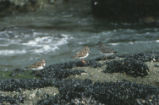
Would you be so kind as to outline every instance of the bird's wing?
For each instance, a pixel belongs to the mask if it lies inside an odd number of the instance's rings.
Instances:
[[[39,62],[41,61],[37,62],[29,66],[29,68],[34,68],[38,66],[41,66],[41,62]]]
[[[112,53],[113,52],[114,54],[114,50],[113,49],[103,45],[104,46],[101,46],[99,47],[102,52],[107,53]]]

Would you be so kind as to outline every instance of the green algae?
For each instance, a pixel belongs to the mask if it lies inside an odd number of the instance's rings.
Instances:
[[[18,73],[17,74],[15,70],[12,71],[0,71],[0,79],[27,79],[36,78],[32,73],[32,71],[28,71],[24,70],[26,71],[22,71]]]

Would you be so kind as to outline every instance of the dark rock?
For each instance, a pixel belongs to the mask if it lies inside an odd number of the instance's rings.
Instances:
[[[5,80],[0,80],[0,90],[5,91],[18,91],[22,88],[25,89],[29,89],[42,88],[48,86],[53,86],[56,81],[57,83],[57,80],[53,80],[52,78],[52,80],[46,79],[9,79]]]
[[[68,62],[62,63],[50,65],[49,68],[52,69],[50,68],[55,69],[70,69],[76,66],[76,62],[70,62],[72,61]]]
[[[92,59],[90,60],[88,60],[86,66],[89,66],[95,68],[103,66],[102,65],[98,63],[97,62],[96,60]]]
[[[86,97],[71,99],[71,101],[70,102],[66,100],[62,99],[61,98],[59,95],[54,96],[56,97],[51,97],[44,99],[43,99],[39,101],[38,101],[37,105],[55,105],[53,104],[62,105],[105,105],[103,104],[102,104],[94,99],[95,98],[89,97],[88,98]]]
[[[145,62],[147,61],[151,61],[153,58],[153,56],[149,54],[139,53],[138,54],[130,55],[129,54],[128,58],[132,58],[138,60]]]
[[[139,76],[143,76],[141,77],[148,75],[149,68],[148,67],[145,63],[139,60],[133,59],[132,59],[128,58],[130,59],[120,60],[116,60],[108,62],[107,61],[107,66],[105,70],[103,71],[106,73],[111,73],[118,72],[122,73],[124,72],[129,75],[131,75],[135,77]]]
[[[49,0],[47,1],[51,4],[53,4],[57,1],[55,0]]]
[[[95,58],[96,61],[104,60],[115,59],[115,56],[113,55],[109,56],[100,56]]]
[[[155,65],[153,66],[158,68],[159,66],[159,64],[153,64]]]
[[[136,103],[139,105],[159,105],[159,95],[149,95],[151,96],[147,96],[145,99],[141,99],[140,97],[140,99],[136,99]]]
[[[55,97],[50,97],[42,99],[36,103],[38,104],[36,105],[66,105],[67,101],[66,103],[66,100],[62,100],[57,94]]]
[[[92,81],[88,79],[84,80],[67,80],[61,81],[56,85],[59,89],[59,93],[60,93],[62,98],[67,100],[71,100],[73,98],[80,98],[82,96],[83,92],[87,91],[92,85],[93,87],[92,82]]]
[[[1,0],[0,3],[0,12],[1,12],[5,9],[9,7],[10,3],[9,0]]]
[[[4,96],[0,96],[0,104],[3,105],[4,105],[4,103],[9,103],[11,105],[20,105],[18,104],[23,103],[23,99],[24,100],[21,96],[21,98],[17,97],[19,98],[15,97]],[[7,104],[7,105],[8,105],[9,104]]]
[[[69,77],[71,75],[80,75],[80,74],[85,72],[82,70],[75,70],[61,69],[55,69],[50,66],[46,68],[45,69],[40,71],[41,72],[37,71],[37,73],[35,70],[34,74],[39,77],[42,78],[48,78],[63,79]]]
[[[155,17],[159,16],[158,9],[159,11],[159,1],[157,0],[151,0],[153,1],[147,0],[139,0],[141,1],[133,0],[102,0],[91,0],[92,2],[92,7],[93,15],[97,17],[102,17],[107,19],[120,20],[131,20],[135,21],[145,17],[151,16]]]
[[[152,61],[156,62],[159,61],[159,53],[157,52],[151,53],[153,52],[149,53],[139,53],[131,55],[121,55],[118,57],[130,58],[138,60],[145,62]]]
[[[50,97],[43,99],[38,102],[38,105],[47,105],[51,104],[66,105],[76,105],[74,102],[82,103],[84,98],[85,100],[86,98],[87,102],[92,102],[88,100],[93,100],[94,103],[98,103],[92,105],[102,105],[100,104],[109,105],[141,105],[143,104],[138,104],[139,101],[136,100],[141,99],[145,99],[143,100],[149,99],[146,97],[151,97],[153,94],[154,96],[152,101],[149,101],[149,105],[152,105],[152,103],[158,103],[158,101],[159,97],[154,97],[159,94],[159,89],[151,86],[138,84],[126,81],[116,82],[106,82],[102,83],[98,82],[94,83],[90,80],[63,80],[57,84],[57,86],[59,89],[59,93],[58,95],[54,97]],[[80,104],[76,104],[78,105],[82,105]],[[153,105],[157,105],[159,104],[155,104]]]
[[[92,59],[90,60],[86,60],[86,64],[85,64],[80,61],[72,61],[63,63],[55,64],[49,66],[50,69],[70,69],[74,67],[82,67],[89,66],[97,68],[95,67],[101,67],[101,65],[100,64],[95,61],[97,60]]]
[[[18,0],[20,1],[14,0],[0,0],[0,15],[3,16],[14,13],[19,12],[36,11],[35,10],[38,6],[39,8],[38,0]]]

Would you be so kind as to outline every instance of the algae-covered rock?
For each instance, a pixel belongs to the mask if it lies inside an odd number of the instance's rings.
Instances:
[[[91,103],[93,103],[92,105],[136,105],[144,105],[146,104],[137,103],[141,101],[138,99],[144,99],[142,100],[151,99],[150,96],[154,96],[152,101],[149,102],[149,105],[152,105],[152,103],[157,103],[156,105],[159,103],[158,101],[158,97],[155,97],[159,92],[158,88],[152,87],[150,86],[137,84],[126,81],[114,82],[106,82],[102,83],[98,82],[93,83],[91,80],[85,79],[87,80],[67,80],[61,81],[58,85],[59,90],[59,94],[53,97],[48,97],[38,101],[38,105],[61,104],[60,105],[77,105],[75,103],[79,103],[78,105],[85,105],[84,103],[89,103],[87,105],[91,105]]]
[[[39,8],[44,7],[42,6],[48,3],[50,3],[46,0],[0,0],[0,14],[1,16],[8,15],[11,13],[20,12],[34,11]]]
[[[53,86],[55,81],[56,80],[42,79],[9,79],[5,80],[1,80],[0,83],[0,90],[7,91],[17,91],[21,89],[29,89],[42,88],[48,86]]]
[[[108,62],[107,65],[106,69],[103,71],[106,73],[111,73],[118,72],[122,73],[124,72],[129,75],[136,76],[134,77],[140,76],[144,76],[148,75],[149,69],[147,65],[143,62],[139,60],[132,59],[128,58],[130,59],[118,60],[116,60]]]
[[[23,102],[23,98],[21,97],[12,97],[0,95],[0,105],[20,105],[18,104]]]

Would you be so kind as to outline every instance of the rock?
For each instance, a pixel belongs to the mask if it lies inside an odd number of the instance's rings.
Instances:
[[[18,91],[22,88],[23,89],[27,89],[31,90],[29,89],[42,88],[48,86],[53,86],[56,81],[57,83],[57,80],[53,80],[52,78],[52,80],[48,79],[9,79],[5,80],[0,80],[0,90],[5,91]]]
[[[41,5],[43,4],[38,2],[41,2],[41,0],[0,0],[0,15],[3,16],[17,12],[23,12],[30,11],[34,11]]]
[[[159,89],[151,86],[138,84],[127,81],[113,82],[101,82],[103,83],[97,82],[93,83],[92,81],[87,79],[85,80],[74,80],[70,79],[72,80],[66,80],[60,81],[57,85],[57,86],[59,89],[59,94],[53,97],[48,97],[41,100],[36,104],[41,105],[48,105],[52,104],[69,105],[75,105],[78,103],[83,105],[85,103],[89,103],[88,105],[91,103],[93,103],[93,105],[135,105],[141,105],[143,104],[138,104],[137,99],[141,99],[145,100],[149,98],[146,97],[152,97],[150,96],[154,95],[153,100],[150,102],[149,100],[149,105],[152,105],[152,103],[157,103],[159,98],[154,96],[158,95],[156,94],[159,94]],[[157,105],[159,104],[155,104],[153,105]]]
[[[154,54],[152,53],[148,54],[150,53],[144,54],[146,53],[137,53],[139,54],[128,55],[127,58],[128,58],[132,59],[130,58],[138,60],[145,62],[149,61],[153,61],[155,59],[157,61],[159,61],[159,57],[155,52]]]
[[[48,97],[50,98],[43,99],[39,101],[38,101],[37,105],[52,105],[56,104],[61,105],[105,105],[97,101],[93,98],[92,97],[88,97],[76,98],[72,99],[69,101],[62,99],[57,95],[58,96],[52,97]]]
[[[102,17],[110,20],[121,20],[125,21],[127,20],[136,21],[142,18],[149,16],[155,17],[159,16],[158,9],[159,11],[159,4],[158,0],[152,0],[154,1],[146,0],[139,0],[141,1],[135,0],[91,0],[92,2],[92,11],[94,16],[98,17]]]
[[[159,66],[159,64],[153,64],[155,65],[153,66],[158,68]]]
[[[0,96],[0,104],[3,105],[20,105],[18,104],[23,103],[23,101],[22,97],[17,97],[19,98],[15,97],[4,96]]]
[[[50,66],[46,68],[45,69],[40,71],[41,72],[34,71],[34,74],[39,77],[42,78],[47,78],[54,79],[52,78],[57,79],[63,79],[69,77],[71,75],[80,75],[82,73],[86,73],[82,70],[74,70],[62,69],[58,68],[60,69],[54,69]]]
[[[138,104],[139,105],[159,105],[159,101],[158,98],[159,100],[159,95],[157,93],[156,95],[152,95],[148,96],[144,99],[138,99],[136,100]]]
[[[50,4],[54,4],[56,1],[57,0],[48,0]]]
[[[122,73],[124,72],[129,75],[136,77],[139,76],[143,76],[141,77],[148,75],[149,69],[147,65],[143,62],[142,61],[130,58],[122,60],[116,60],[108,62],[107,65],[106,69],[103,71],[106,73],[111,73],[118,72]]]
[[[47,69],[72,69],[74,67],[81,67],[90,66],[96,68],[97,67],[101,67],[101,63],[100,65],[97,61],[96,63],[96,60],[92,59],[90,60],[86,60],[86,64],[85,64],[78,60],[79,61],[71,61],[62,63],[54,64],[50,65]]]

